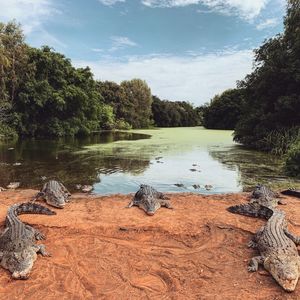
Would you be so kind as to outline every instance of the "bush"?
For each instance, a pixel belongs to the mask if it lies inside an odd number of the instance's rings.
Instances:
[[[7,125],[5,124],[0,124],[0,140],[3,139],[1,140],[8,139],[14,139],[18,137],[18,136],[15,130]]]
[[[283,127],[282,129],[270,132],[262,141],[262,150],[269,151],[274,154],[280,156],[286,154],[290,148],[296,141],[300,140],[300,127],[293,127],[285,129]]]
[[[120,120],[116,120],[115,125],[115,129],[124,130],[128,130],[132,129],[132,126],[123,119],[118,119]]]
[[[233,130],[240,118],[243,106],[243,89],[231,89],[227,90],[220,95],[215,96],[211,101],[211,103],[203,107],[203,124],[205,128],[212,129],[222,129]]]
[[[300,139],[298,139],[290,148],[288,152],[287,153],[285,163],[285,168],[288,175],[298,177],[300,178]]]

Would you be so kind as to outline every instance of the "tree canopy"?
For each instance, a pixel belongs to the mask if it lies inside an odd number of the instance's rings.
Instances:
[[[204,106],[203,111],[203,124],[206,128],[213,129],[234,129],[236,125],[240,118],[244,104],[243,89],[230,89],[232,90],[227,90],[220,95],[215,96],[211,101],[209,105]]]
[[[242,115],[236,127],[234,135],[235,140],[252,147],[264,149],[264,139],[273,131],[278,131],[284,128],[288,129],[296,126],[300,126],[300,2],[297,0],[288,0],[287,13],[284,23],[285,28],[284,33],[276,36],[266,41],[260,48],[255,51],[255,67],[254,71],[239,83],[239,87],[243,88],[245,92],[244,96],[245,102],[243,109]]]
[[[153,114],[153,119],[155,124],[160,127],[177,127],[186,126],[184,127],[200,125],[200,117],[197,110],[193,106],[193,105],[187,102],[183,101],[176,101],[160,100],[157,96],[153,96],[152,110]]]

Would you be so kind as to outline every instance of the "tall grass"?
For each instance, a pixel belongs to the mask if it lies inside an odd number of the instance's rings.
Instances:
[[[282,156],[286,154],[289,150],[291,146],[291,145],[295,144],[299,139],[300,141],[300,127],[298,126],[296,127],[292,127],[287,129],[283,129],[277,130],[271,132],[262,140],[262,144],[265,150],[269,151],[273,154],[280,156]]]
[[[300,139],[298,139],[298,141],[291,145],[291,146],[285,157],[285,169],[288,175],[300,178]]]

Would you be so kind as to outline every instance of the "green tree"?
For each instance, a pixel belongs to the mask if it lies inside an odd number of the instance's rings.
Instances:
[[[204,127],[211,129],[234,129],[236,125],[240,118],[242,111],[244,103],[243,94],[243,90],[239,89],[229,89],[224,92],[220,95],[215,96],[211,101],[209,105],[204,106],[203,111],[203,123]]]
[[[97,81],[96,85],[97,89],[101,95],[105,104],[111,106],[113,109],[113,113],[115,117],[114,127],[122,129],[127,129],[131,126],[125,121],[127,116],[126,111],[127,107],[131,107],[127,100],[125,92],[123,87],[118,84],[114,82],[108,81],[103,82]]]
[[[96,90],[96,85],[89,68],[83,68],[77,69],[72,66],[70,60],[65,58],[62,54],[56,53],[46,46],[41,49],[30,48],[28,52],[29,54],[29,66],[33,71],[30,76],[22,85],[22,90],[19,94],[16,109],[19,115],[19,132],[24,135],[41,136],[58,136],[82,134],[88,134],[92,131],[99,129],[101,122],[101,117],[105,108],[102,103],[101,95]]]
[[[24,42],[24,36],[20,24],[18,24],[14,21],[5,24],[0,22],[0,64],[1,86],[1,97],[5,100],[9,100],[13,105],[17,93],[19,85],[26,76],[27,58],[28,60],[27,51],[27,46]]]
[[[123,81],[120,86],[124,90],[125,96],[124,100],[120,108],[120,115],[123,116],[124,120],[130,124],[134,128],[146,128],[150,126],[152,113],[151,109],[152,99],[151,91],[146,82],[142,80],[138,79],[133,79],[129,81]]]
[[[15,103],[16,96],[19,91],[19,85],[26,77],[28,71],[27,68],[27,47],[24,41],[24,37],[20,25],[13,21],[6,24],[0,22],[0,133],[4,136],[15,136],[16,134],[14,130],[15,124],[17,117],[13,110]]]
[[[153,118],[155,125],[159,127],[174,127],[189,126],[193,126],[200,125],[200,118],[197,110],[193,106],[193,105],[187,102],[183,101],[176,101],[160,100],[157,96],[153,96],[152,108]]]
[[[266,41],[260,48],[255,51],[255,67],[254,71],[238,84],[245,90],[245,103],[242,115],[236,127],[234,135],[235,140],[252,147],[266,150],[264,141],[268,136],[272,132],[287,130],[292,127],[300,126],[300,4],[299,0],[288,0],[287,8],[287,12],[284,23],[285,28],[284,33],[277,36]]]

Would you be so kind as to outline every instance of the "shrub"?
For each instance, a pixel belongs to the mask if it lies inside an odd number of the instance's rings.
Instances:
[[[18,136],[15,130],[7,125],[5,124],[1,124],[0,122],[0,140],[3,139],[1,140],[8,139],[14,139],[18,137]]]
[[[271,151],[272,153],[276,155],[281,155],[279,156],[286,154],[290,148],[296,141],[300,140],[300,127],[290,127],[292,128],[282,129],[270,132],[262,141],[262,149],[267,151]]]
[[[300,139],[298,139],[290,148],[288,152],[287,153],[285,161],[285,167],[287,174],[292,176],[299,177],[300,179]]]
[[[132,129],[132,126],[123,119],[118,119],[120,120],[116,120],[115,124],[115,128],[117,129],[124,130],[128,130]]]

